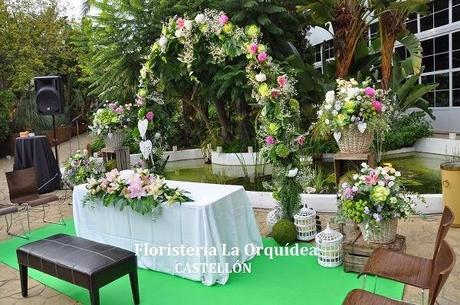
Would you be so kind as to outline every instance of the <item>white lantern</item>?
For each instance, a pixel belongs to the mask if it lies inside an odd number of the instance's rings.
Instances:
[[[275,203],[275,207],[267,214],[266,221],[267,225],[271,231],[274,225],[281,219],[283,215],[282,211],[281,206]]]
[[[328,267],[334,267],[338,266],[342,264],[343,256],[342,243],[343,239],[343,235],[337,231],[330,228],[328,224],[325,230],[317,234],[315,240],[316,240],[317,256],[318,262],[321,266]]]
[[[309,241],[315,239],[316,233],[317,233],[316,228],[316,211],[304,205],[294,217],[294,223],[296,227],[297,231],[297,239],[304,241]]]

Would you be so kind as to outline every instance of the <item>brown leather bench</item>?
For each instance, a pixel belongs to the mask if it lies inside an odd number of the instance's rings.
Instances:
[[[20,275],[22,296],[26,298],[28,293],[27,274],[28,267],[35,269],[89,290],[92,305],[99,305],[99,288],[100,288],[125,275],[129,274],[134,303],[139,304],[139,295],[137,271],[137,258],[134,252],[129,251],[116,247],[99,243],[78,237],[62,234],[58,234],[41,240],[29,243],[17,249],[17,253]]]

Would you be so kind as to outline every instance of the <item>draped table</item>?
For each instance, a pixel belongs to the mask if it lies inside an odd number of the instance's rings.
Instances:
[[[150,215],[142,215],[127,207],[121,211],[113,206],[105,207],[99,202],[83,202],[87,192],[86,185],[75,186],[73,193],[73,214],[77,236],[131,250],[137,253],[139,267],[175,275],[196,281],[201,281],[204,285],[222,284],[226,283],[233,266],[253,259],[255,247],[262,247],[262,241],[248,196],[242,186],[221,185],[174,181],[167,181],[168,186],[178,188],[189,192],[188,196],[193,202],[176,203],[171,206],[164,204],[160,215],[154,218]],[[239,250],[231,253],[231,249]],[[174,249],[180,252],[174,253]],[[191,251],[185,253],[180,251]]]

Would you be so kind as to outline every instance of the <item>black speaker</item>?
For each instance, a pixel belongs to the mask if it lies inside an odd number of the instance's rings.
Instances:
[[[37,109],[38,113],[46,115],[50,115],[60,113],[62,113],[64,109],[63,105],[64,99],[62,78],[59,76],[42,76],[40,77],[35,77],[34,80],[36,96]]]

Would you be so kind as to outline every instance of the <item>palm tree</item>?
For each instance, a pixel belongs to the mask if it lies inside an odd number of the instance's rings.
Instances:
[[[336,68],[336,78],[342,78],[347,77],[352,63],[356,47],[361,38],[367,30],[370,23],[373,19],[372,15],[373,10],[368,7],[366,0],[318,0],[320,1],[307,0],[304,5],[299,6],[298,9],[303,12],[310,15],[315,25],[323,28],[329,31],[329,23],[333,29],[334,45]]]
[[[400,42],[410,42],[409,48],[408,48],[414,60],[414,71],[416,74],[420,70],[421,64],[421,53],[420,42],[416,45],[414,39],[408,39],[409,33],[406,29],[405,22],[409,14],[425,11],[427,0],[421,0],[393,1],[381,0],[371,1],[371,5],[375,7],[375,12],[378,17],[381,46],[381,71],[382,75],[381,84],[383,89],[389,89],[392,72],[392,65],[395,41],[400,40]]]

